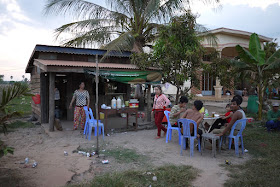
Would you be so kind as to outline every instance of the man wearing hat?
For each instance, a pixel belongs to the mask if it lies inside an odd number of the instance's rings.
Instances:
[[[267,116],[268,120],[266,124],[267,130],[269,133],[271,129],[280,129],[280,118],[279,103],[273,103],[273,109],[269,111],[268,110]]]

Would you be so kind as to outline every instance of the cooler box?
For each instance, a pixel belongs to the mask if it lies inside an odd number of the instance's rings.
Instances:
[[[167,123],[167,119],[165,115],[164,116],[164,117],[162,121],[162,123]],[[171,111],[171,108],[167,108],[164,110],[168,111]]]
[[[138,108],[139,106],[139,101],[136,99],[130,99],[129,103],[129,107],[132,108]]]

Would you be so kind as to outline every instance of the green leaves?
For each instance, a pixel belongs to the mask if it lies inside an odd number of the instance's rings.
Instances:
[[[260,66],[264,65],[265,63],[265,54],[264,50],[261,49],[261,46],[259,38],[257,34],[255,33],[253,33],[250,37],[249,48],[249,52],[248,50],[244,48],[239,45],[236,46],[236,49],[241,59],[242,60],[247,63],[256,64]]]
[[[264,69],[266,70],[280,69],[278,68],[280,68],[280,49],[278,50],[268,58],[265,64],[268,66]]]
[[[248,50],[244,48],[239,45],[238,46],[237,44],[236,49],[239,55],[241,60],[247,63],[256,64],[258,64],[257,60]]]
[[[19,82],[17,82],[13,84],[15,85],[10,85],[2,89],[0,95],[0,126],[2,126],[4,132],[6,132],[7,129],[5,123],[6,121],[15,116],[17,116],[21,115],[21,112],[19,111],[10,111],[9,108],[8,104],[14,99],[17,97],[22,96],[31,96],[29,88],[27,84]]]
[[[257,34],[255,33],[253,33],[250,37],[249,47],[250,53],[253,55],[256,60],[258,64],[259,65],[263,65],[265,62],[265,54],[264,50],[262,50],[259,38]]]

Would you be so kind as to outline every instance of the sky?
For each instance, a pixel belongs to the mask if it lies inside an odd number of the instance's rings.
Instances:
[[[45,15],[43,11],[47,0],[0,0],[0,74],[4,74],[4,80],[10,81],[12,75],[14,80],[22,80],[23,76],[29,78],[29,74],[25,74],[25,69],[28,61],[36,44],[53,45],[60,45],[61,43],[55,39],[54,33],[54,29],[64,24],[69,23],[72,19],[59,15]],[[213,29],[223,27],[253,32],[272,38],[277,38],[280,42],[280,25],[278,20],[280,17],[280,0],[220,0],[220,4],[205,4],[197,0],[193,0],[190,5],[193,12],[199,16],[197,20],[198,23],[203,25],[209,29]],[[106,6],[103,0],[89,0],[92,2]]]

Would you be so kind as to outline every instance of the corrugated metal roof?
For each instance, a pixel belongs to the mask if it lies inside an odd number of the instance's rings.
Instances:
[[[73,67],[80,67],[95,68],[97,63],[93,62],[73,61],[52,60],[48,60],[36,59],[34,60],[45,66],[56,66]],[[99,63],[99,68],[110,69],[128,69],[137,70],[139,69],[136,65],[132,64],[124,64],[106,63]]]
[[[41,52],[45,52],[64,53],[71,54],[90,55],[99,55],[103,56],[108,51],[106,50],[97,49],[81,48],[68,47],[54,46],[40,45],[36,45],[35,47],[35,51]],[[111,51],[108,55],[108,56],[123,57],[129,57],[131,54],[131,52],[127,51],[120,52],[118,51]]]

